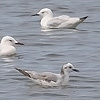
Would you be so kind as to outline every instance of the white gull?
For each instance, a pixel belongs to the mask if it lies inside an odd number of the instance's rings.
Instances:
[[[44,72],[40,73],[33,71],[28,71],[17,68],[14,68],[17,70],[25,76],[26,76],[30,79],[36,84],[38,84],[44,86],[51,86],[49,87],[56,86],[67,85],[67,84],[69,80],[69,73],[73,71],[79,72],[79,70],[74,68],[74,66],[70,63],[66,63],[68,64],[65,64],[62,66],[60,74],[58,74],[50,72]]]
[[[75,28],[87,18],[89,16],[86,16],[81,18],[75,17],[71,17],[67,15],[62,15],[57,17],[53,17],[53,13],[50,9],[46,8],[45,8],[41,10],[36,14],[32,15],[33,16],[41,16],[42,18],[40,23],[42,28],[45,29],[52,28],[50,29],[55,28]]]
[[[15,46],[14,48],[15,44],[25,45],[22,43],[20,43],[16,41],[13,37],[9,36],[4,36],[1,41],[0,46],[0,55],[3,56],[10,56],[16,54],[16,49]]]

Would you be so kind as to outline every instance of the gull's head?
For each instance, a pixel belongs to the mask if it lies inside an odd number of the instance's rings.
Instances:
[[[48,16],[53,17],[53,15],[52,11],[48,8],[44,8],[41,10],[36,14],[32,15],[33,16],[39,16],[44,17],[48,15]]]
[[[4,45],[13,45],[18,44],[23,45],[23,43],[20,43],[13,38],[14,37],[8,36],[4,36],[1,41],[1,44]]]
[[[74,67],[71,63],[66,63],[68,64],[64,64],[61,69],[61,74],[69,73],[75,71],[75,72],[79,72],[79,70],[75,68]]]

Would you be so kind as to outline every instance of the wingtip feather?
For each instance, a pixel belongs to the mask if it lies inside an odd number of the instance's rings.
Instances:
[[[26,71],[15,67],[16,70],[23,74],[23,75],[31,78],[31,77]]]
[[[83,21],[87,18],[89,17],[87,16],[86,16],[81,18],[79,19]]]

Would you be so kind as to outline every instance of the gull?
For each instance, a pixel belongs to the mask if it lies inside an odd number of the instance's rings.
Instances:
[[[67,84],[69,80],[69,73],[73,71],[79,72],[79,70],[74,68],[74,66],[70,63],[66,63],[68,64],[65,64],[62,66],[60,74],[58,74],[50,72],[43,72],[39,73],[41,72],[32,71],[28,71],[17,68],[14,68],[17,70],[25,76],[26,76],[30,79],[36,84],[43,86],[51,86],[49,87],[55,86],[59,86],[63,85],[63,86],[67,85]]]
[[[24,44],[16,41],[13,37],[9,36],[4,36],[1,41],[0,46],[0,55],[3,56],[10,56],[16,54],[16,48],[14,47],[16,43],[17,44],[24,45]]]
[[[87,18],[88,16],[83,17],[81,18],[75,17],[71,17],[67,15],[62,15],[57,17],[53,17],[53,13],[49,8],[45,8],[41,10],[36,14],[32,15],[33,16],[41,16],[42,18],[40,23],[42,28],[44,29],[48,29],[49,27],[49,29],[58,28],[67,28],[74,29],[75,28]]]

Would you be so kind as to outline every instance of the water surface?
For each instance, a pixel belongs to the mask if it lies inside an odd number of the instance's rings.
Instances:
[[[18,52],[17,56],[13,57],[4,58],[0,57],[0,100],[31,100],[35,99],[42,100],[67,100],[65,99],[72,100],[99,100],[100,98],[100,18],[99,20],[100,13],[100,9],[99,0],[43,0],[0,0],[0,40],[3,36],[8,35],[13,36],[17,40],[25,44],[24,46],[17,46],[17,50]],[[72,64],[81,71],[78,73],[70,73],[70,80],[67,86],[65,87],[44,88],[33,84],[32,82],[23,76],[14,69],[14,67],[31,70],[42,71],[51,71],[57,73],[59,73],[62,65],[68,62],[72,63]],[[77,30],[71,29],[66,29],[46,31],[42,31],[39,24],[40,18],[38,17],[31,17],[31,15],[37,12],[44,7],[47,7],[52,9],[54,13],[54,16],[65,14],[72,16],[79,16],[77,17],[89,16],[88,19],[78,26]]]

